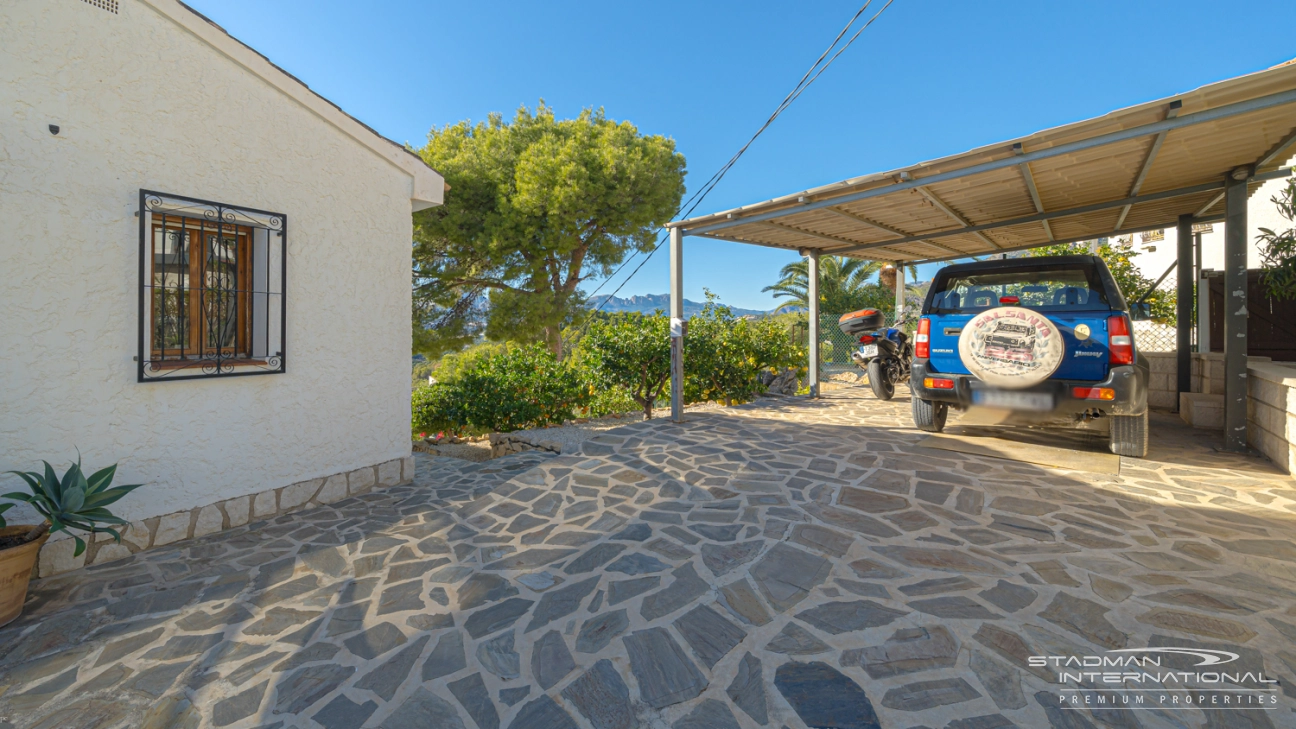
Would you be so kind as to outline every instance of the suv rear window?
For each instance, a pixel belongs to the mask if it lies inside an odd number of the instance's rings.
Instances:
[[[999,306],[1001,297],[1017,297],[1020,305],[1043,312],[1058,311],[1098,311],[1111,309],[1104,288],[1095,268],[1091,266],[1072,266],[1063,268],[1031,268],[1020,270],[998,270],[981,273],[954,274],[935,283],[938,287],[931,300],[930,313],[952,313],[977,311]]]

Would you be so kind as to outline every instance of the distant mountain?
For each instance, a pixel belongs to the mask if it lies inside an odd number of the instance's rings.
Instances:
[[[624,298],[607,295],[592,297],[586,304],[591,309],[601,308],[603,312],[639,312],[647,314],[660,310],[664,313],[669,312],[670,304],[670,294],[660,294],[656,295],[637,295]],[[706,304],[684,299],[684,315],[686,319],[701,313]],[[730,307],[736,316],[764,316],[771,312],[765,311]]]

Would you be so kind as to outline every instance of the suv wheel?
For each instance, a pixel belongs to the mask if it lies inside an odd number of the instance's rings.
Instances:
[[[1112,452],[1118,455],[1143,458],[1147,453],[1148,443],[1148,416],[1146,412],[1138,416],[1112,416],[1110,425],[1109,448]]]
[[[946,423],[948,412],[948,403],[923,400],[916,397],[911,398],[913,419],[916,427],[922,431],[939,433],[943,431]]]

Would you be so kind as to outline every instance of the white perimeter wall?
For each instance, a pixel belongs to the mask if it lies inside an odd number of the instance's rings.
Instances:
[[[121,517],[138,520],[409,455],[411,176],[139,0],[123,0],[116,16],[79,0],[4,0],[0,11],[0,469],[37,470],[41,458],[66,467],[78,446],[88,468],[120,462],[119,483],[148,483],[114,508]],[[288,218],[287,374],[143,384],[135,382],[139,251],[137,208],[140,187],[286,213]],[[0,477],[0,492],[19,484],[13,477]]]

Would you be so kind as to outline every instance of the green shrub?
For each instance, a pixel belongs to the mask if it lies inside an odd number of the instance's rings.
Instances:
[[[794,342],[785,324],[772,318],[749,320],[735,317],[729,307],[718,304],[713,294],[707,292],[708,301],[701,314],[690,318],[685,342],[685,398],[686,402],[715,401],[730,405],[751,401],[762,388],[759,378],[761,372],[803,366],[806,357],[805,348]]]
[[[575,416],[575,411],[587,403],[590,393],[571,365],[558,362],[552,353],[542,345],[516,346],[495,345],[499,348],[491,354],[475,353],[457,360],[450,376],[442,379],[446,371],[437,370],[437,383],[415,390],[412,402],[414,432],[447,431],[460,434],[476,434],[517,430],[558,424]]]
[[[591,414],[595,416],[638,408],[642,410],[646,419],[651,419],[653,403],[660,397],[669,380],[670,362],[669,319],[660,313],[650,315],[628,313],[598,319],[591,322],[573,356],[592,389]]]

